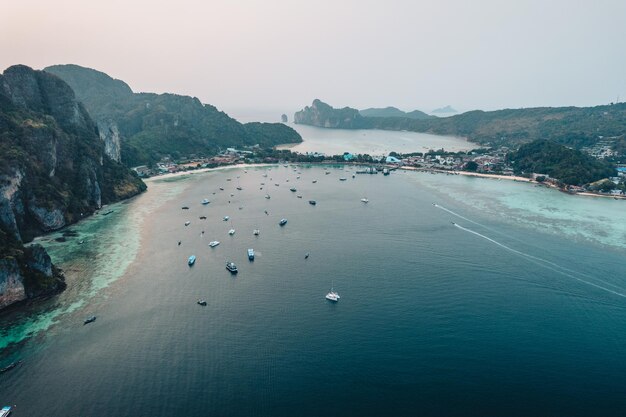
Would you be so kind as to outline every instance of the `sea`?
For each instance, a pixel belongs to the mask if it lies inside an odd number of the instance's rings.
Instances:
[[[57,296],[0,315],[0,367],[21,359],[21,365],[0,375],[0,405],[16,405],[14,416],[463,416],[620,416],[626,413],[626,216],[625,201],[567,195],[554,190],[512,181],[394,170],[389,176],[356,174],[356,166],[268,165],[149,179],[147,193],[109,207],[70,228],[78,235],[57,243],[61,232],[38,238],[65,273],[68,289]],[[324,297],[332,288],[342,297],[335,304]],[[234,276],[224,268],[227,261],[235,262],[240,272]],[[248,261],[247,248],[255,249],[255,261]],[[82,321],[94,314],[98,320],[85,326]],[[192,254],[198,259],[191,268],[186,261]],[[216,248],[207,246],[213,239],[221,242]]]

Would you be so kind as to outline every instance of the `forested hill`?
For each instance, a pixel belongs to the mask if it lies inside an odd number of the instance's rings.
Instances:
[[[215,154],[220,148],[258,145],[267,147],[279,144],[301,142],[302,138],[296,131],[281,123],[266,123],[242,124],[211,105],[201,103],[197,98],[172,94],[134,93],[126,83],[112,78],[105,73],[75,65],[54,65],[44,70],[65,80],[75,91],[78,98],[97,122],[101,139],[105,142],[107,154],[129,166],[154,163],[166,155],[176,158],[192,155],[207,156]]]
[[[433,117],[421,120],[399,117],[364,117],[358,110],[348,107],[337,109],[316,99],[313,104],[296,113],[293,118],[296,123],[309,124],[321,127],[397,130],[403,130],[464,137],[471,141],[484,145],[493,146],[505,145],[513,147],[539,139],[546,139],[577,148],[592,145],[600,140],[614,141],[616,145],[626,137],[626,103],[615,104],[592,107],[550,107],[519,109],[509,109],[494,111],[472,111],[444,118]]]
[[[510,153],[507,157],[517,174],[542,173],[559,180],[566,184],[579,186],[606,178],[616,176],[616,172],[613,166],[603,161],[599,160],[577,150],[568,148],[557,143],[545,140],[538,140],[521,146],[517,151]]]

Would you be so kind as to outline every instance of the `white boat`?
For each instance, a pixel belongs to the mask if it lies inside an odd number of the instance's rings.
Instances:
[[[12,410],[12,407],[10,406],[5,406],[0,409],[0,417],[6,417],[10,415]]]
[[[255,229],[253,232],[253,235],[258,236],[260,234],[260,230],[259,229]]]
[[[215,247],[219,245],[221,243],[218,241],[211,241],[209,244],[210,247]]]
[[[248,258],[251,261],[253,261],[255,257],[254,250],[251,248],[247,250]]]
[[[369,201],[367,198],[363,198],[362,197],[361,202],[366,203],[370,202]]]
[[[209,200],[205,198],[205,199],[202,200],[201,204],[205,205],[209,204],[210,201]]]
[[[228,221],[229,220],[229,216],[224,216],[223,221]]]
[[[228,233],[230,235],[234,235],[235,233],[235,229],[230,229]]]
[[[284,218],[280,220],[279,224],[280,226],[284,226],[287,222],[287,219]]]
[[[313,184],[317,183],[317,180],[313,180],[312,182]]]
[[[196,261],[196,257],[195,255],[191,255],[188,259],[188,265],[190,266],[194,265],[195,261]]]
[[[270,195],[266,194],[265,197],[266,199],[270,199],[271,198]]]
[[[190,221],[186,221],[185,224],[185,226],[188,226],[191,222]]]
[[[325,298],[328,300],[333,302],[337,302],[340,298],[339,294],[337,292],[336,293],[332,287],[330,292],[326,294]]]

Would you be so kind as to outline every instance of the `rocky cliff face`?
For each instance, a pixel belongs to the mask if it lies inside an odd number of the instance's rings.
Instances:
[[[114,126],[108,126],[109,138],[103,141],[99,138],[98,129],[81,103],[77,101],[71,88],[56,76],[23,66],[15,66],[7,69],[0,77],[0,233],[0,308],[24,297],[37,296],[63,287],[43,248],[36,246],[24,248],[21,242],[28,242],[36,235],[58,229],[76,221],[101,207],[103,203],[108,203],[137,194],[145,189],[145,184],[122,165],[108,157],[105,148],[108,139],[111,153],[115,154],[116,142]],[[117,155],[119,160],[119,138],[117,138]]]
[[[298,124],[303,124],[327,128],[338,128],[351,129],[366,128],[367,119],[360,115],[359,111],[355,109],[347,107],[340,109],[336,109],[316,98],[311,106],[307,106],[302,110],[294,114],[294,122]]]
[[[100,119],[97,123],[100,138],[104,143],[105,154],[114,161],[121,162],[121,144],[119,128],[118,129],[117,123],[110,119]]]

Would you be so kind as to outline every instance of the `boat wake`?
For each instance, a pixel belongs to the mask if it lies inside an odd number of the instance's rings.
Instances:
[[[533,255],[517,250],[499,242],[487,236],[468,228],[462,226],[456,223],[452,223],[459,229],[472,234],[490,242],[504,249],[528,260],[539,266],[573,279],[577,281],[596,288],[621,297],[626,298],[625,289],[600,279],[586,276],[587,280],[573,274],[585,276],[585,275],[561,266],[555,263]],[[591,281],[590,279],[602,283],[603,285]],[[613,287],[615,290],[606,287]]]

